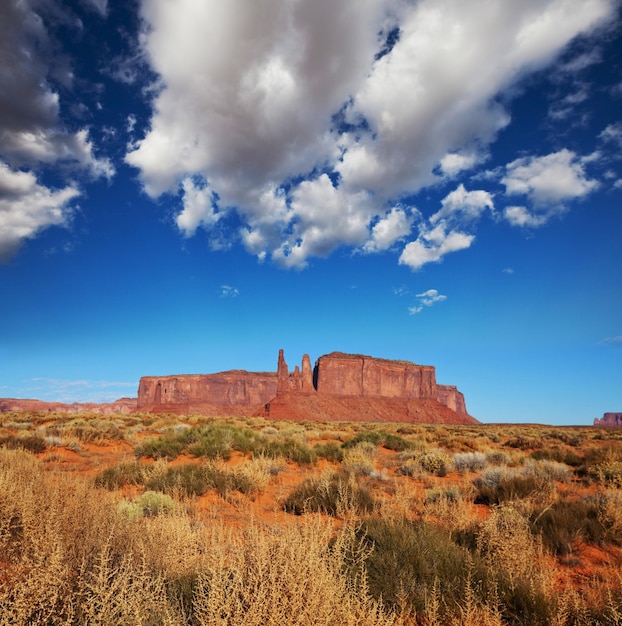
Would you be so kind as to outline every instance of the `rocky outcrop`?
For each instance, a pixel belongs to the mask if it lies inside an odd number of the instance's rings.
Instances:
[[[195,412],[206,414],[236,414],[249,415],[262,406],[277,394],[277,373],[251,372],[243,370],[232,370],[215,374],[197,375],[153,376],[142,377],[139,384],[137,408],[142,411]]]
[[[463,395],[453,386],[436,384],[435,368],[406,361],[380,359],[363,355],[335,352],[319,357],[312,369],[309,354],[303,355],[302,364],[290,372],[283,350],[279,350],[276,372],[252,372],[237,370],[205,375],[149,376],[140,379],[137,407],[140,411],[202,414],[207,415],[261,415],[274,419],[396,421],[427,423],[476,423],[475,419],[468,415]]]
[[[604,413],[602,418],[594,418],[594,426],[615,427],[622,427],[622,413],[618,412],[608,412]]]
[[[302,373],[297,366],[290,375],[282,350],[279,350],[277,396],[267,404],[261,414],[274,419],[325,420],[402,421],[425,423],[478,423],[467,413],[463,394],[454,386],[436,384],[435,367],[415,364],[409,361],[380,359],[362,355],[336,352],[319,357],[311,374],[309,355],[303,355]]]
[[[77,413],[118,414],[128,414],[137,410],[137,402],[136,398],[122,398],[111,403],[73,403],[47,402],[34,399],[24,399],[0,398],[0,412],[20,412],[24,411],[33,412],[44,412],[49,413],[54,412]]]

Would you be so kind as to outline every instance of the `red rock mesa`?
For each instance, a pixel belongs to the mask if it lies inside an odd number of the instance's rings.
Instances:
[[[618,412],[605,412],[602,418],[594,418],[594,426],[618,427],[622,427],[622,413]]]
[[[205,375],[185,375],[141,378],[138,393],[138,410],[166,412],[193,412],[209,415],[261,415],[274,419],[360,421],[402,421],[422,423],[478,423],[467,413],[463,395],[453,386],[436,384],[435,367],[418,365],[408,361],[398,361],[335,352],[320,357],[312,370],[309,355],[304,355],[301,366],[290,373],[282,351],[280,349],[276,373],[259,373],[237,370]]]

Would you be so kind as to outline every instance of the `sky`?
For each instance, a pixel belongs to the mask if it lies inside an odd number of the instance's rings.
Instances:
[[[436,366],[437,382],[455,385],[464,393],[468,411],[480,421],[587,425],[607,411],[622,411],[622,9],[619,0],[226,0],[4,0],[0,5],[0,396],[70,402],[103,402],[136,395],[140,376],[227,371],[275,371],[280,347],[291,369],[308,353],[313,363],[322,354],[341,351]]]

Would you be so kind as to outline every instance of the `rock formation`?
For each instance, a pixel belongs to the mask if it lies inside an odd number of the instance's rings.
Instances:
[[[618,412],[605,412],[602,418],[594,418],[594,426],[615,427],[622,427],[622,413]]]
[[[336,352],[319,357],[312,372],[308,355],[303,356],[302,371],[296,366],[293,373],[289,373],[283,350],[279,350],[277,373],[277,396],[266,405],[262,414],[273,419],[383,421],[398,421],[438,423],[478,423],[467,413],[463,395],[455,386],[439,385],[435,382],[435,367],[418,365],[408,361],[389,360]]]
[[[214,374],[198,375],[155,376],[142,377],[139,384],[137,408],[141,411],[180,412],[192,412],[209,415],[250,415],[277,394],[277,374],[273,372],[250,372],[243,370],[232,370]]]
[[[118,414],[128,414],[137,410],[137,402],[136,398],[122,398],[111,403],[71,403],[49,402],[33,399],[0,398],[0,412],[17,412],[22,411],[51,413],[52,412],[77,413]]]

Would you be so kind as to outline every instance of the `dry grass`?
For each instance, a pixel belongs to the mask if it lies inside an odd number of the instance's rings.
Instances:
[[[576,626],[622,624],[622,492],[617,471],[622,459],[622,432],[603,429],[524,426],[437,426],[394,424],[296,424],[255,419],[215,419],[196,416],[117,416],[112,420],[80,416],[0,415],[0,625],[87,625],[319,624],[490,625]],[[77,444],[85,448],[71,458],[86,459],[89,450],[125,450],[85,476],[64,466],[65,457]],[[142,458],[144,450],[154,451],[155,462]],[[46,446],[31,448],[32,437]],[[212,503],[207,516],[204,501]]]

